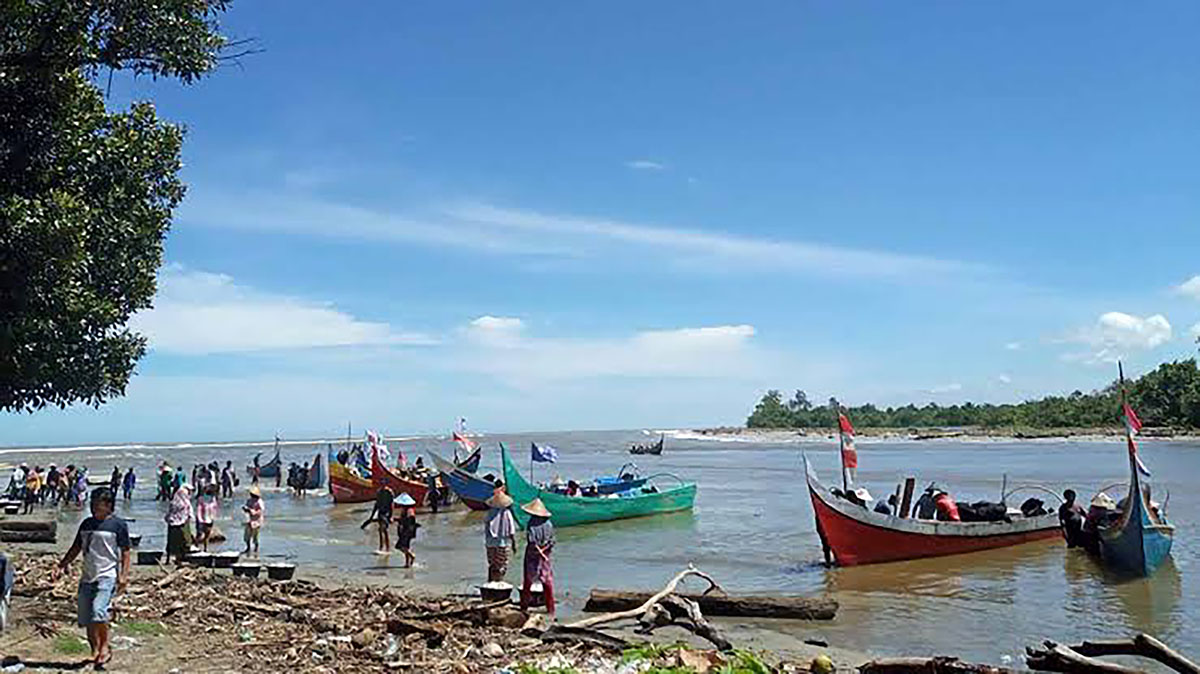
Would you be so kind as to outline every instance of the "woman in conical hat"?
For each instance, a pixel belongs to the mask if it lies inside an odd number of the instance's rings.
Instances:
[[[536,581],[542,585],[547,613],[552,620],[555,615],[555,603],[553,589],[552,553],[555,543],[554,529],[550,520],[551,514],[539,497],[521,506],[523,511],[531,516],[526,528],[527,544],[524,560],[524,576],[521,597],[521,609],[527,611],[532,599],[532,586]]]
[[[492,496],[486,503],[489,507],[484,528],[485,546],[488,571],[488,582],[502,582],[507,572],[510,550],[515,556],[517,527],[511,508],[514,503],[513,499],[505,492],[503,487],[497,487]]]
[[[417,534],[417,530],[420,526],[416,519],[415,511],[416,501],[407,493],[402,493],[397,497],[396,502],[400,507],[400,513],[397,519],[397,548],[404,554],[406,561],[404,568],[411,568],[415,561],[415,556],[411,549],[411,544]]]

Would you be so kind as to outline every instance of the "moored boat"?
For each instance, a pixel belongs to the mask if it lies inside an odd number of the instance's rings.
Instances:
[[[511,460],[505,447],[501,443],[501,454],[506,488],[517,504],[512,510],[520,526],[524,528],[530,516],[518,506],[540,497],[551,514],[551,521],[557,527],[561,527],[652,515],[693,509],[697,489],[695,483],[685,483],[674,475],[662,474],[649,477],[647,482],[653,482],[657,477],[675,480],[679,485],[659,490],[653,486],[605,497],[572,497],[541,489],[525,480]]]
[[[371,480],[363,477],[353,469],[337,461],[332,455],[331,449],[328,462],[329,470],[329,491],[335,503],[360,503],[372,501],[376,497],[377,489]]]
[[[1129,488],[1120,517],[1110,524],[1097,526],[1100,556],[1105,564],[1119,573],[1138,576],[1151,576],[1169,556],[1173,541],[1174,527],[1167,519],[1165,509],[1151,501],[1149,486],[1143,487],[1142,475],[1149,476],[1149,472],[1141,462],[1134,436],[1141,428],[1141,422],[1125,398],[1123,371],[1119,369],[1122,410],[1125,422],[1130,476]]]
[[[323,464],[321,452],[318,452],[309,467],[308,472],[308,478],[304,488],[308,489],[319,489],[326,481],[325,471]]]
[[[475,473],[480,465],[482,453],[482,447],[477,446],[465,458],[456,462],[456,467],[468,473]]]
[[[260,464],[258,468],[258,474],[259,478],[275,478],[281,476],[281,459],[279,447],[279,438],[276,438],[273,458],[265,464]],[[246,467],[247,474],[253,476],[255,471],[254,464]],[[255,457],[261,456],[261,453]]]
[[[841,567],[966,553],[1009,546],[1058,537],[1060,533],[1057,515],[1053,513],[1031,517],[1012,516],[1011,521],[979,522],[964,522],[923,520],[879,513],[841,497],[820,483],[806,457],[804,461],[808,487],[815,515],[818,534],[833,556],[833,562]]]
[[[380,458],[378,448],[372,445],[371,462],[371,480],[377,490],[386,485],[397,495],[405,492],[415,500],[417,504],[425,504],[429,486],[426,482],[407,479],[397,474],[386,466]]]
[[[492,495],[494,491],[494,484],[475,475],[462,464],[456,465],[436,454],[429,452],[431,458],[448,486],[470,509],[481,511],[489,509],[486,502]],[[478,460],[474,466],[478,467]]]
[[[632,445],[629,451],[630,454],[639,455],[661,455],[664,447],[665,435],[660,434],[660,437],[656,443],[643,445],[637,444]]]

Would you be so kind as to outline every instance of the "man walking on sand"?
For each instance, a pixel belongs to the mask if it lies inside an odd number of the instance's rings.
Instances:
[[[92,492],[90,502],[92,516],[82,522],[72,545],[53,572],[56,581],[78,555],[83,554],[83,569],[78,589],[78,625],[86,629],[91,651],[91,661],[98,672],[112,659],[109,637],[110,604],[114,595],[121,595],[127,589],[130,572],[130,538],[126,522],[113,514],[115,496],[109,488],[101,487]]]

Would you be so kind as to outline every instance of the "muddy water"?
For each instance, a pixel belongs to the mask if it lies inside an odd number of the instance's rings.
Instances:
[[[843,647],[881,653],[947,653],[998,663],[1047,637],[1068,641],[1146,631],[1181,647],[1200,647],[1200,582],[1196,577],[1200,513],[1200,446],[1177,443],[1146,443],[1144,456],[1154,474],[1156,496],[1170,490],[1169,512],[1178,528],[1172,561],[1152,579],[1122,582],[1108,577],[1088,559],[1054,541],[964,556],[836,570],[824,569],[801,472],[800,453],[804,450],[827,482],[836,476],[837,449],[831,444],[776,444],[670,439],[663,457],[633,457],[625,453],[628,442],[646,440],[640,432],[575,433],[487,437],[489,451],[501,440],[524,453],[531,438],[557,446],[561,457],[559,464],[535,468],[538,479],[611,474],[631,457],[647,472],[670,472],[700,484],[695,512],[560,530],[555,575],[567,611],[578,610],[590,587],[654,589],[690,561],[714,575],[732,592],[833,593],[843,606],[837,620],[829,624],[771,623],[769,629],[805,637],[820,636]],[[368,505],[334,505],[323,492],[301,500],[268,488],[264,553],[328,571],[469,592],[484,572],[480,515],[460,509],[422,516],[417,569],[401,570],[402,557],[372,555],[373,533],[360,530]],[[859,481],[877,495],[889,494],[906,474],[947,486],[959,500],[996,499],[1005,473],[1009,484],[1036,483],[1058,490],[1071,485],[1082,494],[1124,478],[1124,450],[1119,442],[958,443],[940,442],[861,443]],[[243,467],[262,446],[135,446],[66,451],[0,450],[0,463],[83,463],[104,475],[115,465],[136,465],[142,482],[134,501],[121,507],[121,514],[135,520],[132,529],[145,534],[144,547],[162,547],[162,505],[154,502],[150,479],[154,465],[164,457],[176,463],[231,459]],[[431,448],[449,454],[445,441],[425,439],[402,443],[410,456]],[[284,460],[308,460],[317,449],[312,445],[288,445]],[[236,534],[240,526],[233,503],[226,505],[218,525]],[[481,472],[496,472],[499,452],[488,451]],[[73,526],[80,513],[68,510],[58,514],[64,525]]]

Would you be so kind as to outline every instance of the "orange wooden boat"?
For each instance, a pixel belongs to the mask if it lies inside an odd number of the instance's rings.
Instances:
[[[335,503],[360,503],[373,501],[376,495],[377,489],[372,480],[364,478],[332,457],[328,460],[329,472],[329,489]]]

